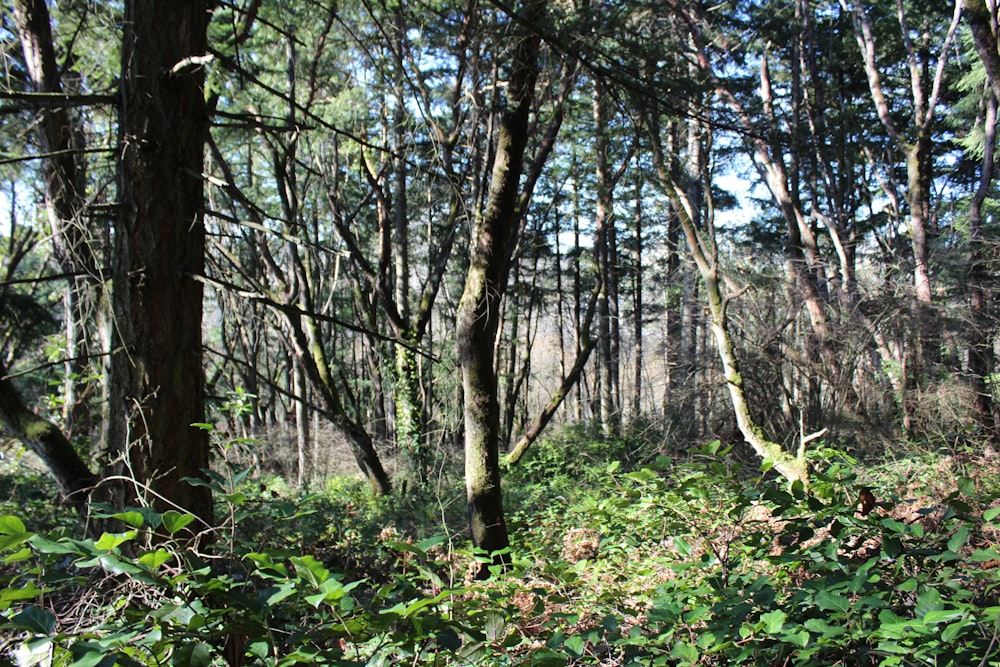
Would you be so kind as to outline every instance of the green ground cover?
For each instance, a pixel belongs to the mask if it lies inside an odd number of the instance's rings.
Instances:
[[[221,468],[213,475],[221,527],[199,545],[190,542],[191,516],[143,509],[110,515],[120,529],[92,538],[53,505],[44,480],[12,467],[3,474],[4,505],[0,510],[0,661],[17,664],[92,666],[131,665],[990,665],[999,661],[1000,463],[991,455],[969,451],[927,452],[865,467],[834,449],[817,451],[811,489],[789,488],[774,477],[739,468],[717,442],[693,452],[632,460],[633,443],[599,443],[581,432],[556,433],[505,478],[513,543],[510,566],[487,581],[473,580],[477,562],[464,537],[460,484],[443,484],[435,492],[375,499],[360,482],[340,478],[306,492],[292,491],[278,479],[253,479],[248,471]]]

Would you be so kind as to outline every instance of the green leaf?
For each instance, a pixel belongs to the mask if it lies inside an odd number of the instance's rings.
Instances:
[[[818,607],[825,611],[834,611],[842,613],[846,613],[850,607],[850,601],[842,596],[833,594],[826,590],[820,590],[816,596],[816,602]]]
[[[781,630],[787,618],[787,614],[783,611],[779,610],[775,610],[761,615],[760,619],[764,626],[764,631],[769,634],[775,634]]]
[[[450,538],[446,535],[440,534],[425,539],[418,542],[416,546],[420,549],[425,552],[439,545],[446,543]]]
[[[63,539],[56,541],[37,535],[33,535],[28,542],[41,554],[70,555],[75,555],[82,556],[88,553],[78,541],[67,539]]]
[[[495,612],[488,612],[485,619],[484,628],[486,636],[489,641],[494,643],[502,639],[506,631],[506,622],[502,614]]]
[[[954,553],[958,553],[963,548],[967,542],[970,534],[970,530],[968,526],[961,526],[949,540],[948,543],[948,550]]]
[[[798,646],[804,648],[808,645],[811,635],[803,630],[796,632],[790,632],[782,635],[781,639],[784,641]]]
[[[122,544],[131,540],[137,536],[137,532],[133,530],[122,533],[104,533],[95,544],[96,549],[106,551],[111,551]]]
[[[21,588],[0,588],[0,610],[6,609],[10,607],[10,603],[16,601],[34,599],[42,594],[42,590],[38,589],[33,582],[29,582]]]
[[[830,625],[825,619],[813,618],[805,621],[802,625],[808,630],[826,638],[830,638],[839,637],[847,632],[843,627]]]
[[[963,619],[950,624],[942,631],[941,636],[942,643],[951,644],[963,631],[970,628],[970,625],[967,620]]]
[[[295,568],[296,573],[304,580],[317,588],[330,577],[330,571],[311,555],[307,555],[300,557],[294,557],[290,559]]]
[[[927,614],[933,611],[941,610],[943,606],[940,593],[933,588],[927,588],[918,595],[917,601],[914,613],[917,618],[925,618]]]
[[[998,506],[984,511],[982,517],[984,521],[991,521],[995,519],[1000,513],[1000,506]]]
[[[13,515],[0,515],[0,534],[5,535],[21,535],[26,533],[26,527],[22,520]]]
[[[141,573],[142,570],[129,562],[120,559],[114,555],[110,553],[99,558],[100,567],[110,574],[126,574],[135,575]]]
[[[694,664],[699,658],[699,650],[692,644],[682,640],[675,643],[671,651],[670,656],[681,660],[683,664]]]
[[[973,553],[970,558],[973,562],[986,562],[1000,559],[1000,553],[993,549],[976,549]]]
[[[173,510],[169,510],[163,513],[162,518],[163,526],[169,534],[173,535],[187,526],[194,521],[195,517],[191,514],[187,513],[183,513]]]
[[[171,662],[172,667],[210,667],[212,660],[211,652],[209,648],[206,644],[200,642],[179,647],[174,653]]]
[[[685,557],[685,558],[691,554],[692,550],[692,546],[682,536],[675,536],[673,540],[673,546],[680,556]]]
[[[2,562],[9,564],[20,562],[30,559],[34,554],[30,548],[26,547],[22,547],[20,550],[9,555],[4,558]]]
[[[48,636],[52,634],[56,626],[56,617],[49,611],[33,605],[29,605],[11,619],[10,625],[16,628],[26,630],[38,635]]]
[[[403,617],[409,617],[413,615],[418,611],[436,604],[451,596],[451,592],[446,590],[431,598],[425,598],[414,601],[407,605],[403,613]]]
[[[0,551],[7,551],[19,547],[32,536],[28,533],[22,533],[15,535],[0,535]]]
[[[270,646],[268,642],[263,640],[257,640],[249,643],[246,647],[246,653],[252,657],[262,661],[269,655],[270,650]]]
[[[934,624],[952,621],[963,616],[964,615],[964,611],[956,609],[948,609],[944,610],[934,610],[928,611],[923,617],[924,624]]]
[[[578,657],[582,656],[585,648],[585,642],[583,638],[579,636],[568,637],[564,643],[564,649],[573,657]]]
[[[247,497],[245,493],[237,491],[226,495],[226,501],[235,506],[239,506],[247,502]]]
[[[135,511],[128,511],[117,513],[112,515],[111,518],[119,520],[135,528],[141,528],[145,522],[145,518],[142,513]]]
[[[162,547],[157,550],[145,553],[138,558],[138,562],[144,565],[153,571],[157,570],[163,564],[173,559],[173,555]]]

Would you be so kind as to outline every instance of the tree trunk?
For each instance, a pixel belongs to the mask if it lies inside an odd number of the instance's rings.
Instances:
[[[651,133],[654,144],[654,163],[661,182],[675,202],[674,208],[679,212],[681,225],[692,257],[704,284],[711,320],[711,329],[718,348],[718,352],[737,425],[746,441],[762,459],[790,481],[808,485],[808,470],[804,455],[804,444],[794,457],[784,451],[780,445],[767,439],[761,427],[754,421],[749,408],[735,346],[728,325],[727,309],[729,300],[723,296],[719,279],[718,252],[715,240],[714,223],[710,213],[703,222],[704,231],[700,231],[694,222],[700,214],[695,200],[689,192],[692,181],[698,174],[704,174],[703,149],[691,150],[687,171],[688,189],[680,187],[667,169],[666,160],[658,132],[658,124],[654,119]],[[703,175],[700,186],[693,190],[711,192],[708,177]]]
[[[296,429],[296,479],[297,485],[300,489],[304,487],[308,479],[309,419],[308,386],[302,366],[297,360],[292,360],[293,390],[295,405]]]
[[[882,83],[882,76],[876,61],[875,32],[868,14],[858,1],[841,0],[842,6],[853,13],[856,40],[861,51],[870,93],[877,113],[890,138],[905,159],[909,190],[908,197],[910,216],[908,221],[914,264],[913,281],[918,304],[923,307],[933,302],[929,268],[928,233],[931,222],[931,207],[930,203],[933,166],[931,136],[942,88],[940,83],[949,60],[951,47],[961,15],[963,0],[955,0],[952,19],[946,38],[939,44],[934,45],[938,50],[935,64],[933,55],[929,50],[914,43],[903,3],[897,2],[897,17],[910,71],[910,84],[913,108],[911,116],[913,120],[912,135],[909,142],[894,119]]]
[[[597,176],[596,228],[600,236],[594,252],[599,248],[597,269],[602,290],[598,304],[598,318],[600,362],[600,410],[601,424],[606,437],[613,437],[619,434],[621,429],[621,417],[617,391],[618,384],[617,304],[616,254],[615,231],[613,221],[613,184],[610,172],[609,157],[607,94],[601,82],[597,81],[594,85],[593,114],[595,125],[595,157]]]
[[[67,431],[85,427],[86,410],[81,398],[85,388],[85,369],[90,355],[86,332],[99,296],[93,282],[99,268],[97,239],[93,238],[83,215],[86,202],[86,168],[83,133],[78,116],[66,107],[52,107],[43,110],[36,130],[42,155],[42,169],[47,216],[52,232],[53,254],[61,270],[69,276],[64,299],[64,324],[66,337],[64,397],[64,420]],[[34,91],[42,93],[61,93],[64,89],[52,39],[50,15],[44,0],[15,0],[14,12],[26,65]]]
[[[529,118],[538,71],[539,35],[526,27],[532,25],[544,9],[543,0],[527,0],[526,6],[516,19],[515,46],[508,90],[508,108],[501,119],[490,185],[484,210],[474,223],[469,251],[469,266],[456,315],[456,340],[464,394],[465,424],[465,471],[468,509],[473,547],[490,555],[496,564],[506,562],[509,540],[503,508],[499,462],[499,401],[494,359],[494,344],[499,325],[500,301],[505,293],[512,255],[519,226],[518,193],[528,135]],[[477,575],[483,578],[489,576],[489,568],[483,567]]]
[[[115,236],[113,308],[118,345],[112,360],[112,396],[109,444],[118,473],[131,478],[134,483],[115,485],[113,501],[120,506],[142,500],[161,510],[179,507],[212,524],[212,499],[209,487],[189,484],[185,478],[202,478],[209,463],[208,433],[194,424],[205,422],[201,329],[205,239],[204,224],[203,155],[210,128],[201,60],[207,49],[207,30],[212,4],[204,0],[165,3],[148,0],[125,0],[120,119],[121,147],[119,186],[121,214]]]
[[[987,87],[984,92],[985,112],[982,120],[984,131],[984,147],[979,183],[970,203],[969,216],[969,289],[971,314],[969,369],[976,398],[976,409],[980,425],[994,443],[999,437],[997,408],[987,379],[993,372],[995,362],[991,334],[986,327],[989,301],[986,286],[989,276],[983,232],[983,206],[991,190],[995,174],[996,126],[1000,101],[1000,49],[996,32],[998,16],[995,2],[988,8],[983,0],[965,0],[966,16],[974,37],[977,51],[986,71]]]
[[[86,518],[89,494],[97,479],[59,428],[39,416],[29,409],[12,381],[6,377],[6,369],[0,363],[0,421],[26,446],[41,459],[55,479],[65,500]]]
[[[642,412],[642,394],[644,355],[643,338],[644,334],[643,321],[643,291],[644,271],[643,204],[642,193],[643,181],[641,174],[636,183],[634,220],[635,234],[635,265],[632,290],[633,296],[633,384],[631,402],[631,419],[636,420]]]

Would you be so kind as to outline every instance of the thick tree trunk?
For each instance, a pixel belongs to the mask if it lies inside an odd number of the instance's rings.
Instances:
[[[931,304],[933,300],[929,264],[929,238],[928,229],[931,223],[931,196],[932,166],[931,141],[929,132],[920,131],[916,142],[911,146],[906,147],[905,152],[908,187],[907,193],[910,213],[908,221],[914,265],[913,273],[914,287],[917,300],[922,304]]]
[[[981,0],[965,0],[964,5],[967,21],[974,37],[976,49],[984,66],[987,77],[987,88],[984,92],[985,112],[982,120],[984,131],[984,150],[979,183],[970,203],[969,216],[969,293],[972,325],[970,331],[969,370],[976,396],[976,408],[980,424],[989,437],[995,441],[999,438],[997,406],[987,379],[993,372],[995,363],[991,332],[986,326],[989,301],[986,285],[989,276],[983,232],[983,206],[991,190],[995,176],[996,126],[1000,101],[1000,44],[997,33],[997,6],[992,2],[989,7]]]
[[[194,424],[205,422],[201,327],[205,240],[204,224],[203,155],[209,131],[209,110],[205,102],[203,57],[207,47],[207,30],[212,4],[204,0],[169,2],[130,0],[125,1],[120,120],[120,218],[115,232],[113,308],[118,346],[112,360],[112,395],[109,445],[118,472],[134,481],[116,486],[114,501],[120,505],[141,501],[162,509],[181,507],[211,524],[212,498],[208,487],[188,483],[185,478],[202,478],[209,463],[208,433]]]

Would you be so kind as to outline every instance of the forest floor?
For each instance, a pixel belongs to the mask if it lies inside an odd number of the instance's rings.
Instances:
[[[991,451],[923,449],[864,465],[833,449],[818,451],[808,492],[741,467],[716,443],[676,456],[627,463],[621,444],[602,443],[570,431],[553,436],[504,478],[513,549],[487,582],[472,577],[484,555],[472,554],[465,540],[459,479],[430,492],[374,499],[358,480],[340,477],[301,493],[277,478],[253,479],[246,469],[217,471],[220,526],[210,546],[197,547],[185,538],[185,515],[144,510],[116,515],[125,530],[86,540],[78,523],[53,505],[51,486],[33,470],[8,459],[0,484],[0,663],[71,665],[444,665],[989,665],[1000,660],[1000,458]]]

